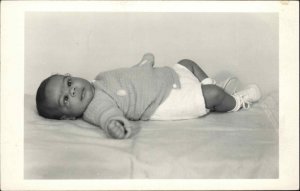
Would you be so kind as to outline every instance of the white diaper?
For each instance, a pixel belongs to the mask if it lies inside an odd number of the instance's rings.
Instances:
[[[181,87],[180,89],[172,89],[169,95],[166,99],[157,109],[151,117],[150,120],[177,120],[197,118],[204,115],[208,113],[209,111],[205,106],[204,98],[202,92],[201,84],[195,76],[185,67],[179,64],[176,64],[172,67],[179,76]]]

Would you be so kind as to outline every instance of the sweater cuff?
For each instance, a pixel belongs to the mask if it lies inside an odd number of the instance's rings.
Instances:
[[[107,130],[109,123],[113,120],[118,120],[122,122],[123,124],[128,126],[129,124],[128,120],[123,116],[122,112],[113,108],[111,108],[103,113],[100,118],[99,121],[101,127],[107,134],[108,132],[108,128]]]

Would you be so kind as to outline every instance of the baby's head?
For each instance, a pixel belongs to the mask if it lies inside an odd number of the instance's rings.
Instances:
[[[81,116],[91,101],[94,95],[94,88],[90,82],[84,79],[75,77],[71,77],[70,75],[60,75],[56,74],[49,77],[42,82],[39,87],[37,91],[36,100],[37,109],[39,114],[40,115],[46,118],[55,119],[74,119]]]

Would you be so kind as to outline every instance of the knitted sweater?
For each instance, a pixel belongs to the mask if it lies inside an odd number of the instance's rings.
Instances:
[[[178,75],[172,68],[168,67],[153,68],[153,63],[147,63],[141,66],[137,65],[130,68],[126,68],[118,69],[98,74],[93,84],[95,88],[95,93],[93,98],[83,115],[83,119],[90,123],[99,126],[107,132],[107,126],[111,120],[118,120],[130,126],[129,120],[148,120],[155,111],[158,106],[164,101],[169,94],[172,88],[180,88],[180,83]]]

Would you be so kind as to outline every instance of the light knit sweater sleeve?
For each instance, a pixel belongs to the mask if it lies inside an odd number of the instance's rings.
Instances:
[[[86,121],[100,127],[101,128],[105,131],[107,135],[109,135],[108,131],[108,127],[109,123],[113,120],[117,120],[124,124],[124,126],[130,128],[131,125],[129,121],[125,118],[123,113],[118,107],[113,99],[102,91],[96,91],[93,99],[84,113],[83,118]]]

